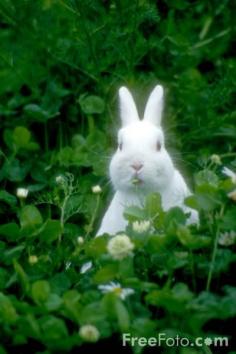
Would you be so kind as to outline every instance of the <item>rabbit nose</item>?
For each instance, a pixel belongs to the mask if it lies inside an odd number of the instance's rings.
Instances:
[[[131,166],[134,170],[138,172],[139,171],[140,171],[143,166],[143,164],[141,163],[133,163]]]

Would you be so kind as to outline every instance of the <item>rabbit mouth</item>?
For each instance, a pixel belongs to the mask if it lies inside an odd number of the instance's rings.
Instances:
[[[132,177],[131,181],[132,185],[137,186],[139,186],[143,184],[145,182],[143,180],[136,175]]]

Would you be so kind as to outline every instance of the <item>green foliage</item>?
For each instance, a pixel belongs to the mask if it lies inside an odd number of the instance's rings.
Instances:
[[[236,315],[235,284],[229,275],[235,271],[235,238],[236,226],[235,181],[222,175],[223,165],[236,170],[235,85],[236,67],[234,55],[235,39],[235,6],[233,1],[191,1],[177,0],[143,1],[19,0],[2,0],[0,6],[0,121],[1,135],[0,158],[0,327],[0,353],[16,351],[42,353],[80,351],[79,347],[94,351],[101,348],[96,342],[109,343],[114,350],[113,338],[120,339],[121,333],[128,332],[135,336],[151,337],[160,332],[192,338],[226,335],[232,340],[232,319]],[[176,165],[194,175],[194,194],[188,197],[184,203],[200,212],[200,223],[199,227],[187,225],[188,215],[178,208],[162,211],[160,195],[156,194],[149,195],[143,208],[131,206],[125,210],[125,216],[129,223],[126,232],[134,246],[133,252],[122,260],[114,260],[107,252],[108,236],[93,238],[105,207],[109,190],[107,176],[108,158],[113,150],[117,120],[117,89],[124,84],[133,90],[141,113],[149,91],[159,81],[165,88],[166,104],[164,121],[167,144]],[[210,347],[194,348],[178,348],[181,354],[210,352]],[[149,220],[150,226],[139,233],[132,225]],[[102,194],[93,193],[91,187],[98,184],[102,186]],[[137,345],[132,349],[136,353],[148,350]],[[86,334],[86,325],[96,326],[98,333],[93,328]],[[162,347],[164,353],[173,353],[172,348]],[[104,292],[99,286],[108,285]]]
[[[232,182],[217,175],[211,170],[203,170],[196,175],[197,189],[192,198],[198,199],[202,192],[201,185],[210,190],[213,179],[215,184],[215,197],[218,202],[206,209],[204,200],[200,198],[196,208],[200,214],[200,225],[187,226],[187,217],[182,210],[176,207],[166,212],[162,210],[158,194],[148,195],[143,209],[128,207],[124,213],[129,222],[126,232],[134,246],[134,251],[121,260],[114,259],[109,255],[107,246],[111,236],[92,238],[88,234],[78,238],[78,226],[62,219],[54,220],[43,214],[32,204],[20,206],[19,224],[14,222],[1,225],[0,229],[2,254],[1,261],[3,266],[0,273],[0,320],[2,327],[2,343],[8,348],[16,347],[33,340],[36,348],[41,345],[47,350],[68,352],[86,342],[95,342],[100,338],[104,340],[120,333],[130,333],[134,336],[155,336],[160,332],[167,333],[170,337],[177,333],[186,338],[191,338],[224,335],[220,328],[212,327],[212,322],[224,321],[225,325],[235,316],[235,285],[229,277],[225,282],[225,274],[232,268],[236,261],[235,253],[236,233],[232,231],[235,224],[235,206],[228,196],[228,187],[235,188]],[[71,175],[69,181],[64,175],[57,179],[58,185],[52,195],[59,210],[74,187]],[[83,329],[86,325],[95,326],[97,332],[84,334]],[[140,232],[135,223],[141,224],[148,221],[147,227]],[[52,199],[44,200],[46,205],[51,205]],[[231,330],[229,326],[227,335],[231,341]],[[160,319],[156,313],[164,313]],[[183,312],[188,320],[183,321]],[[135,346],[133,350],[142,350]],[[94,205],[97,198],[94,194]]]

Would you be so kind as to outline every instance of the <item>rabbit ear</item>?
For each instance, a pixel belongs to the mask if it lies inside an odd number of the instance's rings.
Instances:
[[[144,120],[150,121],[154,124],[159,126],[161,123],[162,114],[163,108],[163,87],[159,85],[157,85],[153,90],[150,95],[147,103],[146,106],[144,114]]]
[[[126,87],[122,87],[119,89],[120,109],[120,113],[122,124],[122,126],[125,126],[129,124],[138,120],[139,120],[139,118],[136,106],[132,96],[128,89]]]

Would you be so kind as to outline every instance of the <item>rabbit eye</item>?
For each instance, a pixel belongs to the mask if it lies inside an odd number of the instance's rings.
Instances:
[[[123,145],[124,144],[120,143],[118,145],[119,150],[121,151],[123,147]]]
[[[156,150],[159,151],[161,150],[161,145],[159,141],[156,143]]]

